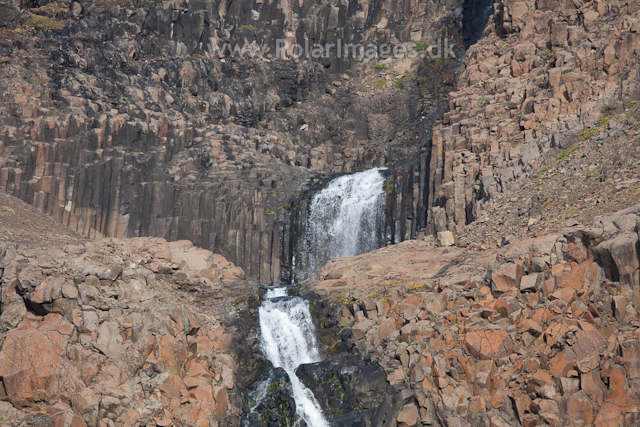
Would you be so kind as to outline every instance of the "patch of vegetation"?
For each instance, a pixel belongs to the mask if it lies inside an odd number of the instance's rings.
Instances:
[[[255,31],[256,29],[257,28],[251,25],[242,25],[238,27],[239,32],[240,31]]]
[[[610,116],[616,112],[617,110],[617,105],[613,104],[608,104],[603,107],[602,106],[601,112],[606,116]]]
[[[25,23],[26,26],[31,28],[45,30],[60,30],[66,27],[66,23],[56,19],[41,15],[31,14]]]
[[[69,12],[69,7],[59,2],[53,2],[37,8],[31,9],[31,12],[38,14],[44,14],[48,15],[57,14],[63,14]]]
[[[14,210],[7,206],[3,206],[2,209],[3,212],[14,213]]]
[[[566,149],[559,153],[557,157],[558,163],[560,163],[566,159],[569,155],[576,151],[580,149],[580,145],[576,145],[572,147],[567,149]]]
[[[378,80],[373,83],[377,84],[379,86],[386,86],[387,82],[387,81],[383,79],[384,80]]]
[[[567,218],[572,218],[576,216],[580,213],[581,209],[582,208],[576,208],[574,209],[568,213]]]
[[[581,140],[585,140],[589,139],[598,133],[606,128],[610,124],[610,119],[614,117],[611,113],[601,118],[596,122],[596,127],[587,129],[578,134],[578,135]]]
[[[414,51],[420,53],[425,51],[431,46],[425,43],[416,43],[416,44],[413,48]]]
[[[379,290],[374,290],[376,291],[372,291],[372,292],[365,296],[365,298],[379,298],[383,295],[382,294]]]
[[[384,184],[385,188],[385,191],[387,195],[392,195],[393,193],[393,184],[390,180],[386,180]]]
[[[404,80],[402,79],[400,79],[393,83],[392,87],[399,90],[404,90],[405,86],[404,84]]]
[[[537,174],[538,175],[542,175],[549,171],[550,170],[555,166],[554,164],[550,164],[541,169]]]
[[[601,130],[597,128],[590,128],[585,130],[579,134],[578,135],[581,140],[585,140],[589,139],[595,135]]]
[[[374,67],[375,70],[378,71],[386,70],[389,67],[385,64],[379,63],[380,64],[376,64]]]
[[[181,200],[177,202],[174,207],[176,209],[183,209],[184,206],[182,201]]]
[[[341,305],[345,307],[348,307],[355,303],[356,304],[361,304],[362,302],[363,301],[357,299],[350,295],[345,294],[345,292],[342,292],[336,296],[333,300],[336,303]]]

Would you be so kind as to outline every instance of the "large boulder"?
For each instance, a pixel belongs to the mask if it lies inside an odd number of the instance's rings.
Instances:
[[[59,369],[63,364],[64,352],[68,341],[74,333],[74,327],[59,314],[48,314],[40,324],[26,321],[22,322],[17,329],[11,330],[8,334],[0,352],[0,373],[8,399],[15,407],[24,407],[33,402],[56,398],[59,393]]]
[[[627,285],[636,286],[640,285],[639,273],[640,262],[638,256],[639,239],[637,233],[623,233],[614,238],[601,243],[597,247],[597,252],[606,275],[607,279]]]

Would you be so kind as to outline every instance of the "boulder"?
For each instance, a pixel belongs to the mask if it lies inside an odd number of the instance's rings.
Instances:
[[[637,233],[624,233],[614,238],[601,243],[597,247],[597,252],[605,272],[607,279],[631,286],[636,286],[640,285],[639,271],[640,263],[638,256],[638,250],[639,242]]]

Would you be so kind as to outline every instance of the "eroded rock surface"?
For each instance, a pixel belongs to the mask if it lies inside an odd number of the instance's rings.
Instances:
[[[244,280],[244,272],[220,256],[182,241],[168,243],[159,238],[135,238],[80,242],[62,247],[40,249],[11,244],[0,245],[1,298],[0,375],[2,386],[0,420],[7,426],[56,425],[85,426],[182,425],[207,426],[239,419],[241,406],[236,379],[235,335],[233,322],[251,297],[250,288]]]
[[[640,216],[640,204],[611,216],[603,217],[588,227],[572,227],[555,234],[518,240],[499,249],[483,250],[454,247],[437,247],[433,241],[410,241],[355,257],[329,262],[307,289],[320,295],[321,300],[343,307],[335,320],[352,335],[358,350],[385,369],[388,384],[409,397],[389,414],[394,418],[390,425],[474,425],[632,426],[639,422],[640,391],[636,369],[638,363],[640,291],[637,282],[639,253],[637,220]]]

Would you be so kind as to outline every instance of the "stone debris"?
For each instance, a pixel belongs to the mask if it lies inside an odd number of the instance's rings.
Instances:
[[[639,252],[637,224],[631,231],[622,218],[640,218],[640,204],[587,226],[567,228],[558,234],[518,240],[502,248],[480,250],[455,247],[439,248],[428,242],[408,241],[361,256],[330,261],[317,276],[324,279],[306,286],[322,299],[343,305],[338,321],[353,333],[358,349],[386,369],[388,382],[400,390],[408,388],[414,395],[397,414],[398,425],[611,426],[631,426],[640,423],[639,353],[640,349],[640,292],[637,281]]]
[[[0,244],[1,299],[0,372],[1,390],[0,421],[5,425],[131,426],[135,425],[160,426],[181,424],[197,426],[216,425],[239,414],[240,407],[234,400],[238,392],[236,381],[237,364],[230,349],[235,331],[221,322],[228,317],[228,303],[242,304],[251,294],[242,290],[244,272],[220,256],[182,241],[168,243],[158,238],[108,239],[54,248],[39,249],[10,244]]]

